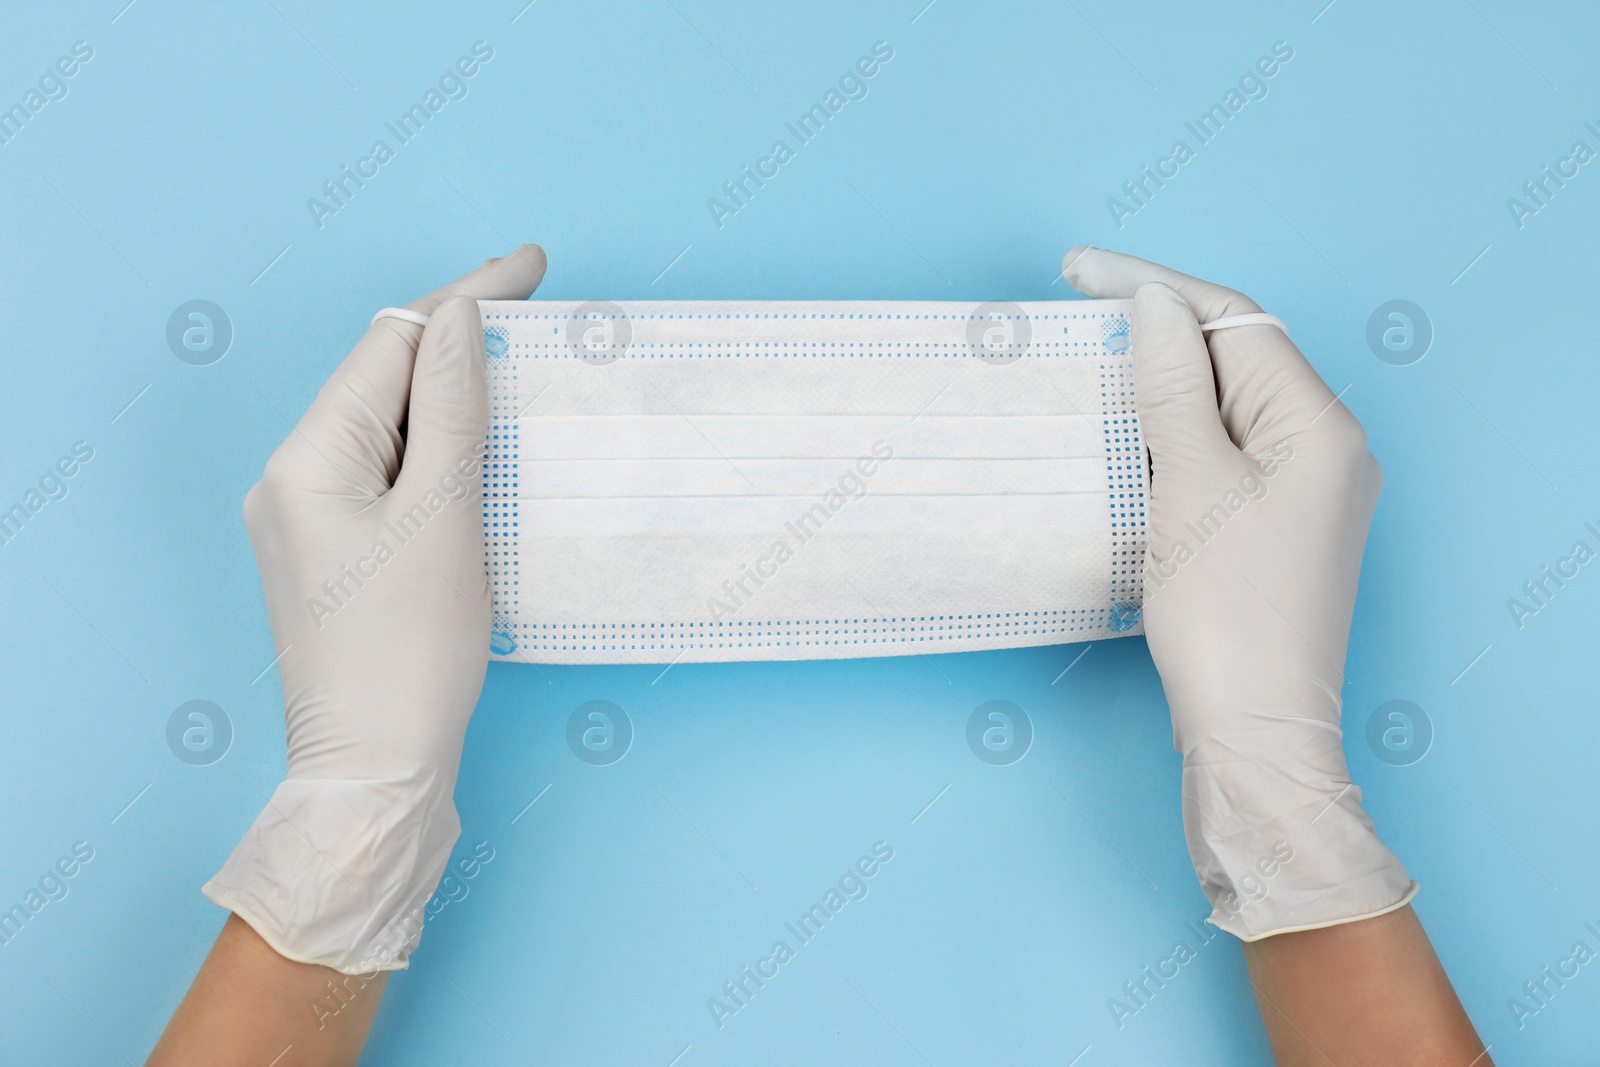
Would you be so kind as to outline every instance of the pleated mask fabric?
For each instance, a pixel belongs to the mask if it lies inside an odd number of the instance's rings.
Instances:
[[[995,303],[874,301],[482,302],[491,418],[483,480],[487,562],[494,602],[492,656],[511,662],[585,664],[792,660],[944,653],[1074,642],[1140,633],[1147,471],[1133,392],[1128,300]]]

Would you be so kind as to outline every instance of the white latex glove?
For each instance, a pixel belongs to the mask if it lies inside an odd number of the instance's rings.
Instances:
[[[1182,754],[1184,823],[1191,857],[1214,912],[1208,921],[1246,940],[1371,917],[1402,906],[1417,890],[1399,862],[1379,840],[1345,764],[1340,723],[1343,670],[1364,542],[1383,478],[1361,428],[1283,332],[1271,324],[1221,328],[1205,338],[1197,323],[1261,311],[1248,297],[1138,259],[1093,248],[1074,248],[1063,261],[1064,278],[1089,297],[1131,298],[1135,391],[1152,470],[1144,614],[1146,638],[1170,705],[1176,747]]]
[[[203,887],[210,900],[235,912],[282,956],[351,973],[403,969],[420,936],[422,916],[461,829],[452,800],[464,734],[487,673],[491,602],[486,578],[480,472],[488,422],[483,337],[476,299],[525,299],[541,281],[547,261],[540,247],[528,244],[409,306],[433,317],[426,328],[388,317],[375,323],[318,394],[296,429],[274,453],[244,506],[277,647],[286,708],[288,774],[220,872]]]

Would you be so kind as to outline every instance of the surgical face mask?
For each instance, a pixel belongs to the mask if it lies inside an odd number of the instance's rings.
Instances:
[[[901,302],[536,302],[482,302],[491,417],[483,487],[496,659],[541,663],[653,663],[834,658],[954,652],[1083,641],[1139,633],[1146,499],[1144,452],[1134,402],[1127,300],[992,304]]]

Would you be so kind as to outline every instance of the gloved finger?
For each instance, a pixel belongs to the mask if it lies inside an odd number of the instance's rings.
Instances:
[[[435,489],[448,499],[468,490],[476,480],[487,433],[488,408],[483,333],[476,299],[457,295],[437,306],[422,336],[412,377],[404,461],[393,491],[405,502]],[[476,513],[469,521],[480,522]]]
[[[405,422],[417,350],[424,327],[387,317],[375,322],[329,379],[280,451],[293,457],[295,467],[310,489],[369,498],[387,490],[398,474],[405,443],[401,430]],[[458,295],[480,299],[524,299],[539,285],[546,267],[546,256],[540,246],[529,244],[509,256],[486,261],[481,267],[408,306],[428,315],[444,301]]]
[[[441,304],[453,297],[464,296],[480,300],[525,300],[540,284],[547,268],[547,256],[538,244],[521,245],[509,256],[487,260],[483,266],[461,278],[408,305],[408,309],[430,316]]]
[[[1133,371],[1141,428],[1151,456],[1154,494],[1169,494],[1202,480],[1189,476],[1217,468],[1219,458],[1238,455],[1223,425],[1218,408],[1209,351],[1189,306],[1178,292],[1163,283],[1150,282],[1136,290],[1131,320],[1133,343]]]
[[[1062,274],[1074,288],[1090,297],[1106,299],[1131,299],[1142,285],[1158,281],[1178,292],[1190,306],[1200,323],[1229,316],[1261,312],[1262,308],[1246,295],[1139,258],[1099,248],[1080,246],[1069,250],[1063,259]]]
[[[1222,421],[1234,443],[1252,454],[1310,426],[1334,399],[1331,391],[1284,332],[1269,324],[1225,328],[1208,335]],[[1063,276],[1079,291],[1094,298],[1131,298],[1142,285],[1158,281],[1182,295],[1200,323],[1261,311],[1259,305],[1246,295],[1132,256],[1089,247],[1071,249],[1063,259]]]

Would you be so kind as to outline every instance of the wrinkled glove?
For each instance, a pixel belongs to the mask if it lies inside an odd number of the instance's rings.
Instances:
[[[1340,723],[1343,670],[1363,548],[1383,476],[1360,426],[1280,329],[1259,323],[1219,329],[1206,339],[1198,324],[1261,310],[1240,294],[1125,255],[1079,247],[1064,258],[1064,277],[1090,297],[1132,298],[1135,395],[1152,468],[1144,615],[1147,640],[1171,709],[1175,746],[1183,755],[1183,812],[1189,851],[1213,911],[1210,922],[1246,940],[1373,917],[1406,904],[1417,890],[1399,862],[1379,840],[1345,764]]]
[[[466,727],[484,681],[489,650],[491,600],[485,572],[481,476],[488,421],[483,336],[476,299],[524,299],[539,284],[547,262],[541,249],[530,244],[409,306],[432,320],[425,327],[387,317],[376,322],[335,372],[245,499],[244,509],[277,647],[286,707],[288,775],[204,893],[237,914],[283,957],[353,973],[403,969],[420,936],[425,907],[461,829],[452,799]]]

